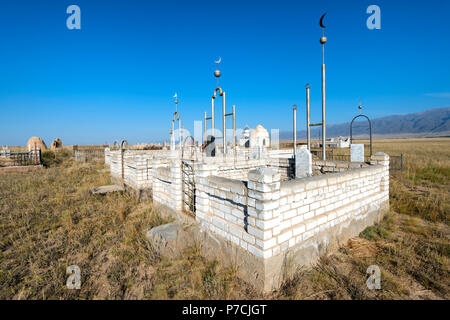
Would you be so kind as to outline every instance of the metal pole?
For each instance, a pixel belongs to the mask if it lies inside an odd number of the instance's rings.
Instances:
[[[297,112],[297,106],[295,105],[293,105],[293,147],[294,159],[296,155],[296,153],[297,135],[296,136],[297,126],[296,114]]]
[[[207,114],[208,113],[204,112],[204,136],[205,146],[207,142]]]
[[[225,92],[223,92],[223,152],[225,155],[227,151],[226,140],[226,103]]]
[[[179,139],[180,139],[179,144],[179,148],[181,151],[182,147],[182,143],[181,130],[181,121],[182,120],[178,119],[179,127]]]
[[[233,105],[233,112],[232,110],[233,114],[233,148],[235,154],[236,152],[236,120],[235,105]]]
[[[322,146],[323,160],[326,160],[326,107],[325,78],[325,64],[322,64]]]
[[[37,144],[35,141],[34,146],[34,151],[35,161],[35,165],[37,165]]]
[[[403,174],[403,152],[401,155],[401,171]]]
[[[322,155],[323,153],[322,159],[326,161],[326,101],[325,70],[326,70],[324,56],[325,58],[325,43],[327,42],[327,38],[325,37],[324,32],[325,27],[323,24],[323,17],[326,15],[323,15],[320,21],[320,24],[323,29],[323,35],[320,40],[320,42],[322,45],[323,60],[322,67]]]
[[[308,83],[306,86],[306,108],[307,126],[307,147],[310,152],[311,149],[311,138],[310,119],[310,86]]]
[[[177,149],[176,148],[175,143],[175,137],[174,126],[174,122],[175,122],[173,119],[172,124],[172,131],[171,140],[172,138],[173,140],[173,150]],[[171,141],[171,146],[172,144],[172,140]]]
[[[212,111],[211,115],[212,114],[211,118],[212,122],[212,136],[215,136],[215,116],[214,111],[215,107],[214,102],[214,97],[213,95],[211,103],[212,107]]]

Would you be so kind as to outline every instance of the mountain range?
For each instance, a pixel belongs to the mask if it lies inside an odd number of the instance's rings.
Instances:
[[[450,136],[450,108],[440,108],[438,109],[432,109],[422,112],[403,115],[395,115],[371,119],[373,137],[435,137]],[[327,125],[326,129],[327,137],[350,136],[350,122],[347,123]],[[354,137],[368,136],[369,128],[368,123],[364,118],[360,117],[353,123],[353,133]],[[283,131],[280,134],[280,140],[292,139],[292,131]],[[311,128],[311,135],[313,139],[317,139],[321,133],[320,127]],[[306,138],[306,130],[297,131],[297,136],[300,140]]]

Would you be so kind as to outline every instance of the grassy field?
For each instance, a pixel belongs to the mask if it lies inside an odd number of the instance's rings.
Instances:
[[[135,197],[127,193],[93,197],[89,192],[90,188],[111,183],[102,165],[75,163],[61,152],[55,160],[50,153],[46,158],[49,168],[38,172],[0,174],[0,299],[251,299],[258,298],[281,299],[449,299],[449,227],[448,214],[450,210],[450,139],[400,139],[395,140],[375,140],[374,151],[383,151],[392,155],[405,154],[405,172],[391,177],[391,211],[380,224],[368,228],[357,237],[350,240],[336,252],[324,256],[313,268],[293,270],[280,289],[266,296],[259,296],[250,285],[236,278],[236,270],[222,266],[219,262],[201,257],[199,248],[191,248],[181,253],[177,259],[167,260],[153,252],[143,233],[150,228],[165,223],[149,201],[139,203]],[[382,272],[382,290],[369,291],[365,285],[367,266],[377,264]],[[74,263],[81,268],[81,290],[66,289],[66,268]]]

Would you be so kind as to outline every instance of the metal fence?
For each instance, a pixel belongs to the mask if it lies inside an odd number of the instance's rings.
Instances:
[[[389,165],[390,170],[390,174],[396,173],[399,172],[403,172],[404,162],[404,155],[402,154],[399,156],[390,156],[390,167]]]
[[[402,154],[399,156],[390,156],[390,174],[396,173],[399,172],[403,172],[404,162],[404,155]],[[351,158],[349,154],[348,155],[336,154],[334,152],[332,148],[331,150],[327,151],[326,152],[326,159],[332,161],[343,161],[350,162]],[[311,153],[316,156],[320,159],[322,159],[322,151],[320,150],[311,150]],[[364,160],[365,158],[365,162],[370,162],[370,156],[366,155],[365,154]]]
[[[0,167],[19,166],[23,166],[40,165],[42,164],[41,159],[41,151],[39,148],[36,152],[33,150],[29,152],[18,152],[4,151],[0,152]]]
[[[330,151],[326,151],[326,158],[327,160],[336,161],[341,161],[350,162],[351,160],[350,154],[336,154],[333,149],[328,150]],[[311,154],[312,154],[318,157],[316,158],[322,159],[322,154],[323,154],[322,150],[311,150]],[[370,156],[366,155],[365,154],[364,161],[366,162],[370,162]]]
[[[77,161],[87,162],[96,161],[104,161],[105,158],[104,149],[87,149],[83,150],[74,150],[74,154],[76,162]]]

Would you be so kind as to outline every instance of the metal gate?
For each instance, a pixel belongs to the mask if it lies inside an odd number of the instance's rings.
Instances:
[[[182,160],[181,170],[182,172],[182,192],[183,206],[183,210],[195,216],[195,190],[194,173],[193,166],[194,160]]]

